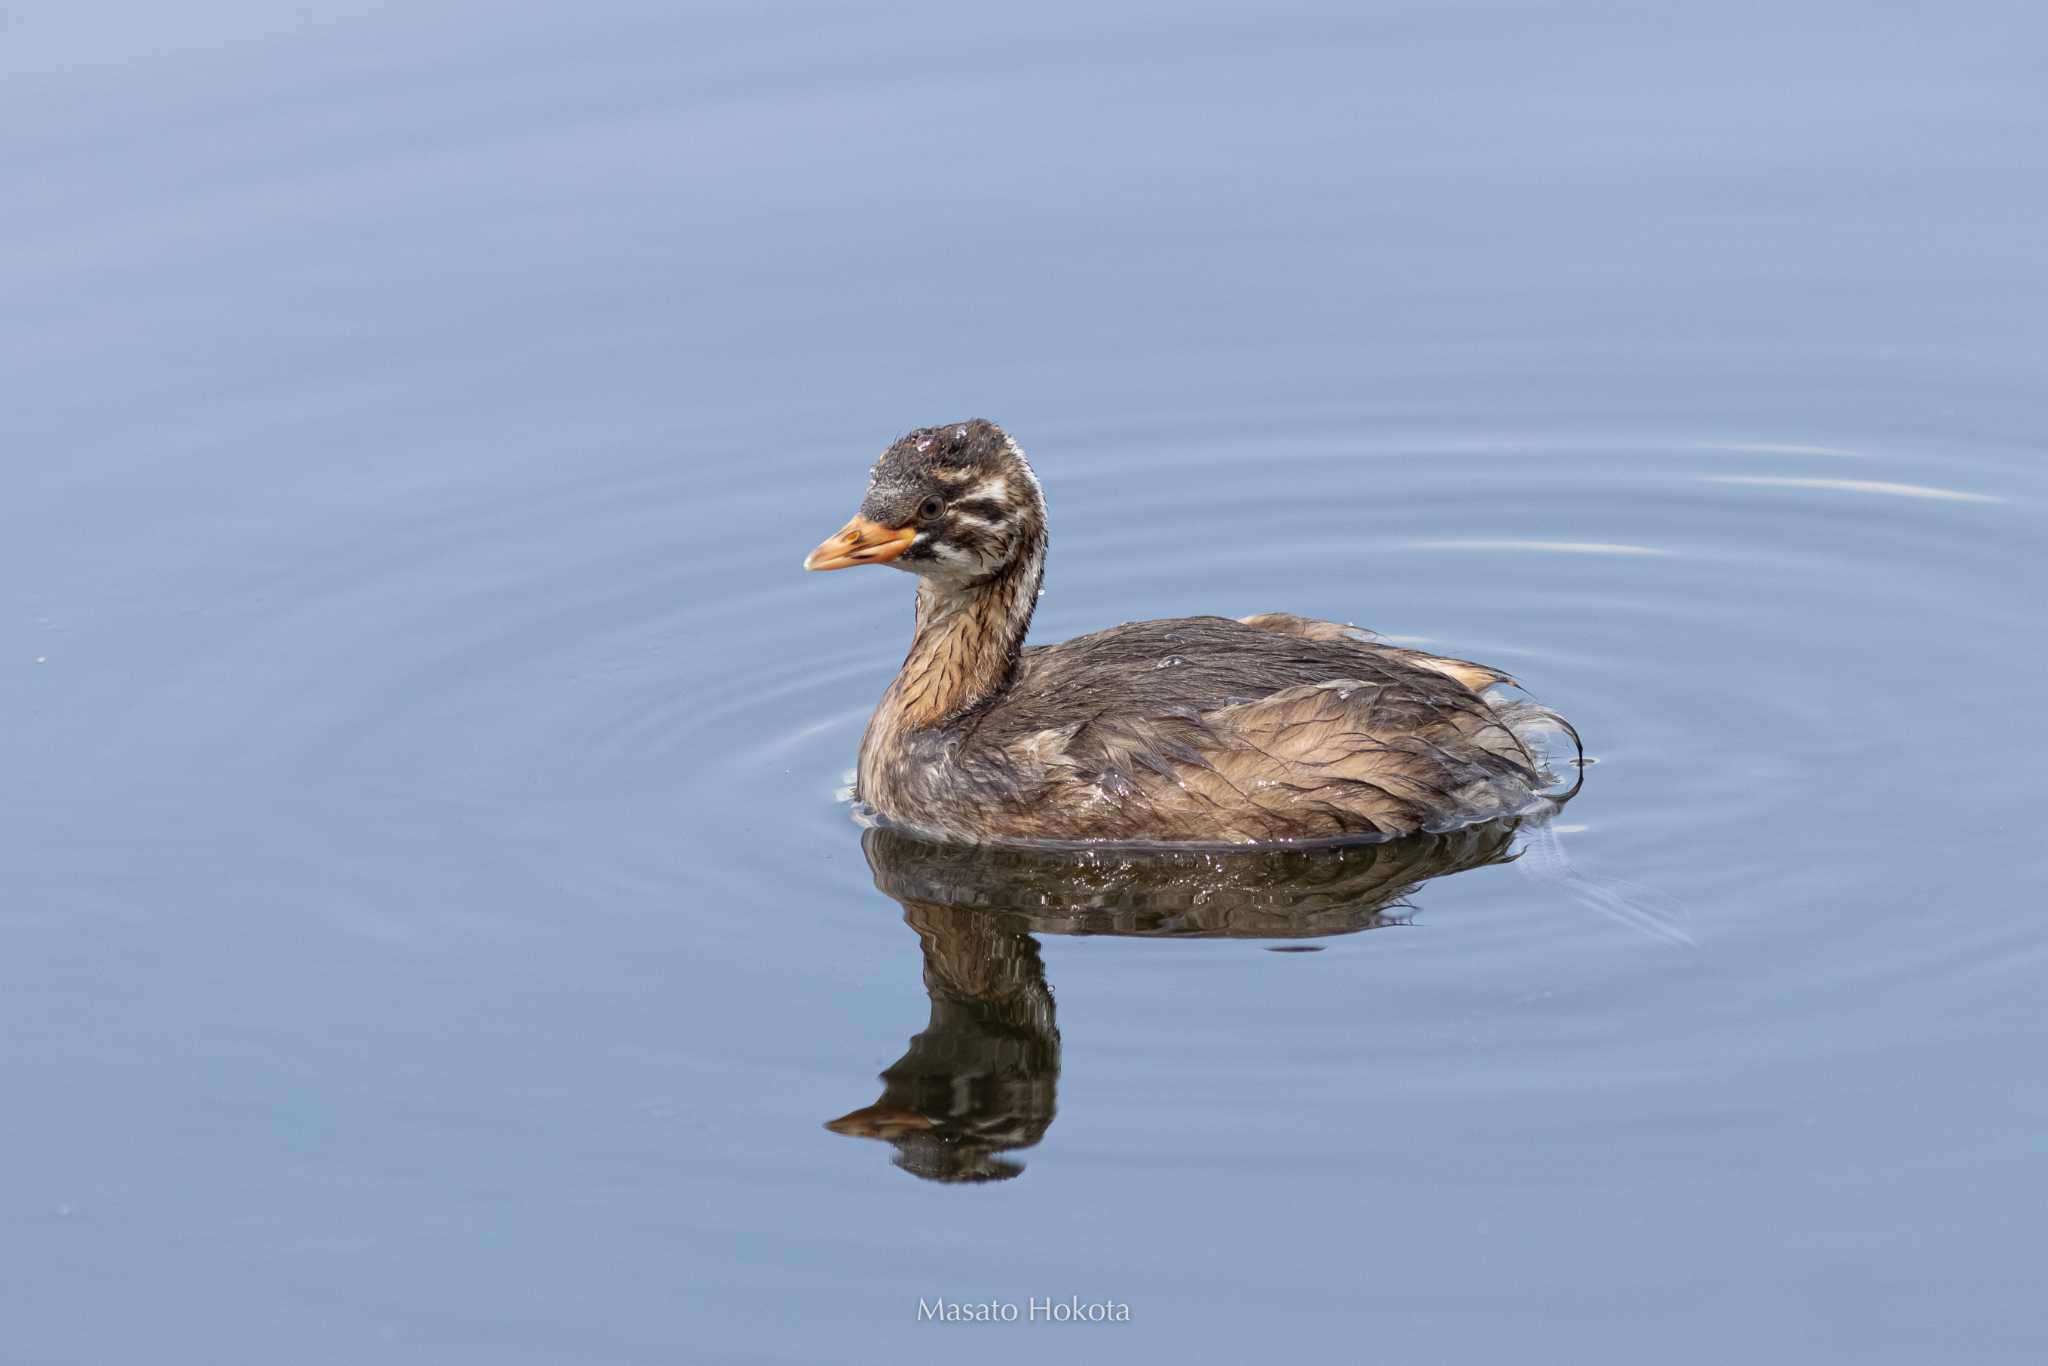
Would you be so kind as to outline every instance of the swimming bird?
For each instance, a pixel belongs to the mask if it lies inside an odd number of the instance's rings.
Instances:
[[[879,1099],[825,1124],[834,1133],[889,1142],[897,1166],[927,1181],[968,1182],[1010,1179],[1025,1169],[1012,1154],[1040,1143],[1055,1118],[1062,1052],[1054,997],[1036,935],[1260,939],[1277,949],[1305,950],[1321,939],[1403,922],[1424,882],[1515,857],[1515,822],[1492,822],[1447,833],[1309,851],[1282,846],[1239,850],[1095,849],[1078,858],[1070,850],[925,839],[894,828],[871,826],[860,840],[878,890],[899,902],[920,943],[930,1019],[901,1057],[882,1072]]]
[[[1283,613],[1138,621],[1046,646],[1024,644],[1043,583],[1048,544],[1045,490],[1019,445],[996,424],[978,419],[911,431],[881,453],[856,516],[804,560],[809,571],[885,564],[918,576],[914,629],[908,656],[871,717],[860,748],[855,795],[881,821],[947,840],[1231,845],[1389,838],[1523,815],[1543,807],[1558,782],[1540,759],[1540,733],[1571,728],[1547,709],[1502,695],[1515,681],[1498,668],[1393,645],[1353,626]]]

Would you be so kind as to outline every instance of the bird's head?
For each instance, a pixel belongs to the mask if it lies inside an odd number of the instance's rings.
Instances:
[[[949,588],[964,588],[987,581],[1044,546],[1045,506],[1040,484],[1018,445],[993,423],[976,419],[909,432],[885,450],[871,472],[868,490],[854,518],[805,558],[806,570],[832,570],[867,564],[891,564]]]

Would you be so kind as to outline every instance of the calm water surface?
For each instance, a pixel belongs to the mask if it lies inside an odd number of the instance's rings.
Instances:
[[[1424,4],[953,9],[594,4],[570,13],[381,2],[322,9],[222,4],[22,13],[0,52],[0,460],[0,791],[8,912],[0,945],[0,1356],[11,1362],[900,1362],[906,1354],[1483,1362],[2040,1360],[2047,935],[2038,701],[2048,500],[2048,208],[2038,10],[1983,2],[1922,16],[1855,5]],[[868,461],[903,428],[977,414],[1003,421],[1035,456],[1054,518],[1041,641],[1141,616],[1282,609],[1351,620],[1510,668],[1579,726],[1596,761],[1551,844],[1500,831],[1325,860],[984,860],[859,831],[837,792],[909,633],[909,581],[895,574],[801,575],[799,557],[854,508]],[[918,1325],[918,1298],[1122,1301],[1116,1327]],[[1647,906],[1689,946],[1600,912]]]

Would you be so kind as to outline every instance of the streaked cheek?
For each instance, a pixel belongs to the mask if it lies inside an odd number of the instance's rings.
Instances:
[[[930,543],[931,557],[946,569],[966,572],[978,570],[981,563],[979,557],[968,548],[950,541],[941,540]]]
[[[995,527],[979,525],[956,518],[948,528],[944,540],[951,547],[961,552],[971,561],[985,565],[1001,562],[1007,547],[1007,539],[1001,530]]]

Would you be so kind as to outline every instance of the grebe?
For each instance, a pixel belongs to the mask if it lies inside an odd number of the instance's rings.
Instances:
[[[1492,822],[1442,834],[1316,850],[1268,846],[1236,850],[1090,849],[1088,856],[1022,845],[1000,846],[923,838],[895,828],[870,827],[860,840],[878,890],[899,902],[922,950],[922,979],[930,1001],[929,1022],[881,1075],[883,1094],[875,1101],[825,1124],[834,1133],[888,1141],[897,1167],[938,1183],[1007,1180],[1025,1170],[1010,1154],[1038,1144],[1055,1118],[1062,1049],[1054,997],[1036,935],[1259,939],[1270,948],[1305,949],[1324,939],[1402,923],[1425,882],[1515,857],[1515,823]]]
[[[1018,445],[995,424],[981,419],[912,431],[882,453],[856,516],[804,560],[809,571],[885,563],[919,576],[911,651],[871,717],[860,749],[855,795],[883,821],[947,839],[1233,845],[1388,838],[1519,816],[1542,808],[1555,781],[1537,753],[1538,734],[1571,728],[1548,710],[1489,691],[1515,681],[1491,667],[1390,645],[1354,627],[1281,613],[1139,621],[1052,645],[1024,647],[1045,570],[1047,510],[1041,484]]]

